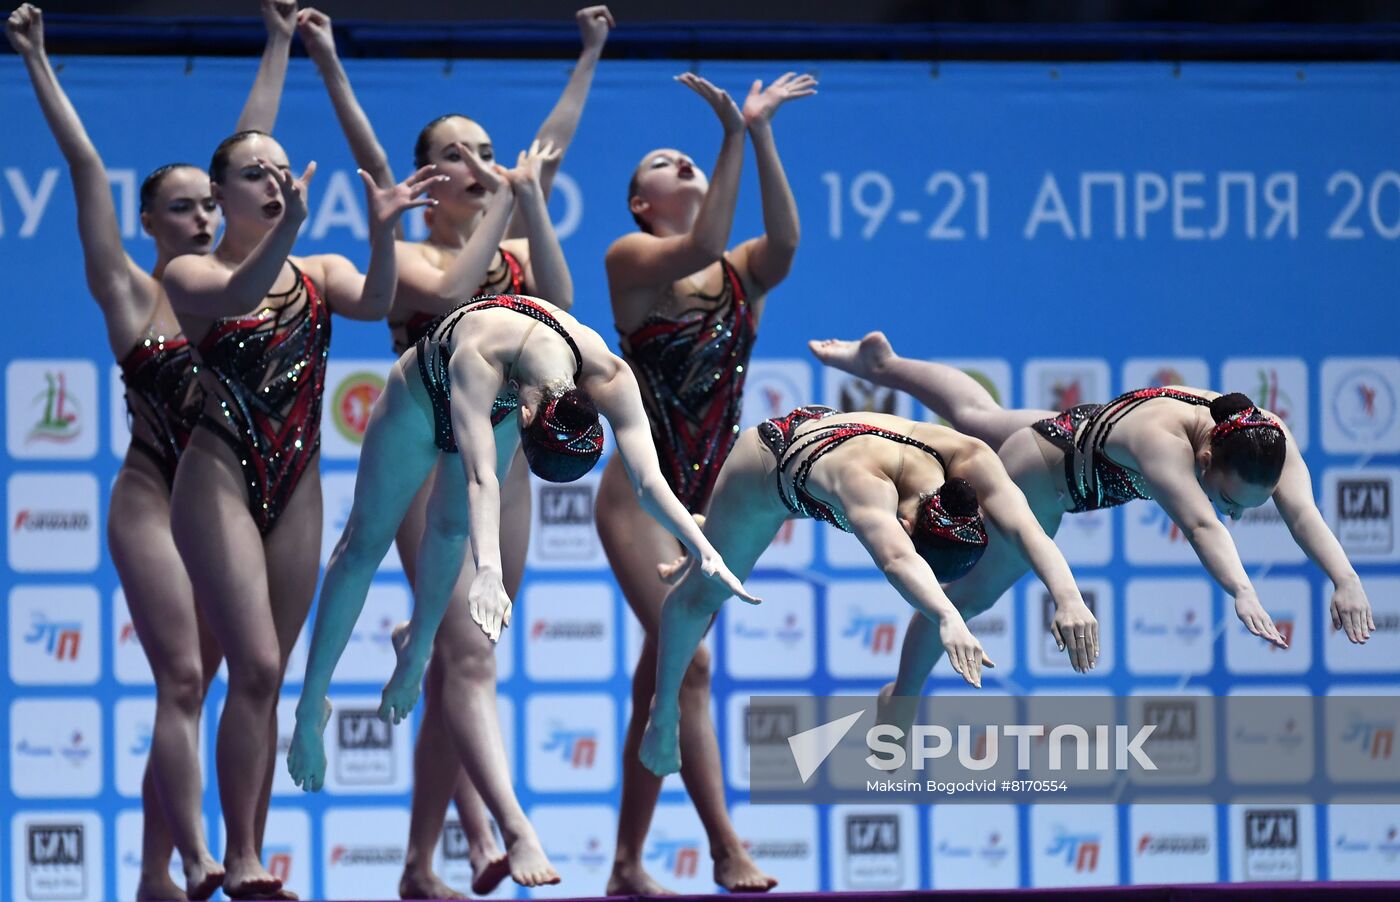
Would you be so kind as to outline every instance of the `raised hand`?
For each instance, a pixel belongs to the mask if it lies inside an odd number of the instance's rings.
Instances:
[[[981,689],[981,666],[996,667],[986,654],[979,642],[959,616],[950,616],[940,622],[940,638],[953,669],[971,685]]]
[[[334,56],[336,52],[331,18],[317,9],[309,7],[296,12],[296,29],[309,56],[315,59]]]
[[[436,165],[430,164],[421,168],[404,180],[388,188],[378,188],[371,175],[362,169],[356,170],[365,184],[371,234],[378,234],[386,230],[392,230],[403,213],[411,208],[436,205],[438,201],[420,196],[434,183],[447,180],[447,176],[436,175]]]
[[[614,18],[606,5],[597,5],[578,10],[574,15],[578,25],[584,50],[600,49],[606,41],[611,28],[617,27]]]
[[[1060,650],[1068,652],[1072,666],[1077,672],[1086,673],[1095,666],[1099,653],[1099,643],[1098,622],[1087,606],[1082,601],[1077,604],[1070,604],[1058,607],[1051,624],[1051,631]]]
[[[508,184],[506,172],[501,166],[489,165],[481,159],[471,147],[464,143],[456,142],[453,146],[455,147],[478,183],[489,193],[495,193]]]
[[[298,20],[296,0],[261,0],[261,14],[269,35],[279,35],[290,39]]]
[[[283,218],[299,224],[304,221],[309,212],[306,199],[307,189],[316,169],[315,161],[310,162],[300,178],[294,178],[289,169],[280,168],[260,157],[254,157],[255,161],[275,180],[281,191],[284,208]]]
[[[741,112],[746,126],[770,122],[780,106],[790,100],[816,94],[817,80],[808,74],[797,75],[793,72],[788,72],[763,89],[761,80],[754,80]]]
[[[7,38],[17,54],[23,57],[44,52],[42,9],[29,3],[24,3],[14,10],[7,19],[6,28]]]
[[[561,157],[562,151],[555,147],[552,142],[542,143],[535,139],[527,151],[521,151],[515,167],[504,172],[504,177],[517,194],[538,191],[540,187],[539,180],[544,164],[556,161]]]
[[[744,118],[731,96],[706,79],[693,73],[687,72],[675,77],[675,79],[692,90],[706,100],[719,118],[726,132],[730,133],[742,130],[745,126]]]

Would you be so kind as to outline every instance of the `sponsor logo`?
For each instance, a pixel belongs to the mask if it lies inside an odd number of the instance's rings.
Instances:
[[[1293,426],[1293,414],[1295,407],[1291,395],[1281,386],[1278,370],[1272,367],[1260,367],[1255,370],[1253,388],[1250,397],[1261,407],[1275,414],[1289,426]]]
[[[605,625],[599,620],[550,620],[538,617],[532,624],[529,637],[533,640],[595,640],[603,638],[605,634]]]
[[[82,899],[87,897],[85,837],[85,825],[73,823],[31,823],[26,826],[26,890],[30,900],[53,900]]]
[[[548,752],[558,751],[561,760],[567,763],[574,769],[592,769],[594,766],[598,743],[596,731],[591,729],[579,730],[571,730],[555,725],[541,750]]]
[[[1290,717],[1285,720],[1281,729],[1268,731],[1241,725],[1234,730],[1233,737],[1242,745],[1263,745],[1272,743],[1289,752],[1294,751],[1304,742],[1304,738],[1295,719]]]
[[[78,657],[82,633],[82,623],[78,621],[50,621],[41,611],[33,611],[31,617],[30,629],[23,635],[23,641],[27,644],[39,647],[43,653],[59,661],[74,660]]]
[[[1186,538],[1180,528],[1159,506],[1153,505],[1139,506],[1139,522],[1154,529],[1156,534],[1164,538],[1170,543],[1186,543]]]
[[[744,839],[741,844],[754,860],[805,860],[811,856],[812,848],[809,842],[802,840],[781,840],[777,839],[753,840]]]
[[[1355,745],[1363,755],[1367,755],[1374,760],[1388,760],[1392,757],[1396,726],[1394,722],[1370,722],[1357,720],[1350,723],[1341,738],[1341,742]]]
[[[652,842],[652,849],[644,857],[649,861],[659,861],[666,872],[677,878],[696,877],[699,863],[699,848],[697,842],[686,840],[670,840],[663,837],[659,837]]]
[[[82,732],[75,730],[66,744],[56,745],[32,742],[25,738],[20,739],[15,746],[16,753],[25,757],[59,759],[66,761],[75,768],[82,766],[93,754],[91,746],[84,738]]]
[[[744,734],[746,745],[788,746],[788,738],[798,733],[798,712],[795,705],[761,705],[751,704],[745,706]]]
[[[999,832],[993,830],[982,844],[963,843],[945,839],[941,840],[936,847],[937,854],[946,858],[975,859],[992,865],[999,864],[1009,854],[1009,850],[1003,838]]]
[[[1245,848],[1244,865],[1246,878],[1298,879],[1301,873],[1302,864],[1298,833],[1299,827],[1297,810],[1293,808],[1246,809],[1244,813],[1244,842]]]
[[[336,388],[331,406],[335,428],[343,438],[355,444],[361,445],[374,404],[384,389],[385,381],[379,374],[369,371],[355,371],[345,377]]]
[[[894,415],[897,411],[898,400],[897,394],[893,389],[885,388],[856,377],[847,377],[840,382],[837,395],[838,399],[837,409],[849,412],[874,412]]]
[[[1196,855],[1209,853],[1211,847],[1210,838],[1204,834],[1160,834],[1144,833],[1138,840],[1136,846],[1136,855],[1140,857],[1158,855]]]
[[[1052,842],[1045,851],[1046,855],[1053,857],[1063,856],[1064,863],[1068,866],[1072,866],[1076,873],[1092,873],[1097,871],[1101,847],[1101,839],[1097,833],[1070,833],[1057,824]]]
[[[593,492],[590,486],[544,486],[540,488],[540,508],[539,515],[544,525],[580,525],[591,526],[593,522]]]
[[[469,842],[465,831],[459,821],[453,821],[445,824],[442,834],[441,844],[444,859],[451,861],[465,861],[469,859]]]
[[[869,616],[856,609],[851,615],[847,625],[841,633],[842,638],[857,639],[860,645],[874,655],[885,655],[892,654],[895,648],[897,633],[897,624],[893,618],[881,616]]]
[[[1132,627],[1135,633],[1147,637],[1166,637],[1171,636],[1184,641],[1192,641],[1200,637],[1205,630],[1195,609],[1186,609],[1176,624],[1153,621],[1141,616],[1134,619]]]
[[[1338,538],[1352,553],[1387,554],[1394,549],[1394,525],[1391,517],[1393,484],[1389,478],[1350,478],[1337,480],[1336,499]]]
[[[348,785],[384,785],[394,782],[396,770],[392,726],[380,719],[376,710],[347,708],[336,712],[336,734],[338,749],[335,765],[338,782]]]
[[[391,846],[350,846],[339,844],[332,847],[329,863],[331,867],[371,866],[400,866],[404,857],[404,850]]]
[[[759,626],[750,626],[741,621],[736,622],[732,627],[734,635],[738,638],[752,640],[776,640],[787,646],[791,646],[805,639],[805,632],[796,613],[789,613],[784,616],[782,624],[775,628]]]
[[[292,879],[294,856],[294,851],[290,845],[265,845],[263,852],[263,860],[264,866],[268,872],[286,884]]]
[[[900,818],[895,814],[850,814],[845,817],[845,844],[847,856],[847,879],[850,888],[898,887],[903,878],[901,831]]]
[[[25,508],[17,512],[13,525],[12,532],[78,532],[85,531],[91,526],[92,518],[89,512],[81,510],[48,510]]]
[[[69,393],[66,372],[44,371],[45,386],[33,397],[30,408],[38,408],[38,415],[25,439],[26,445],[38,442],[67,444],[78,438],[82,432],[82,425],[79,419],[80,410],[77,400]]]
[[[1382,373],[1363,367],[1352,372],[1342,379],[1334,392],[1332,404],[1333,419],[1347,438],[1360,442],[1373,442],[1389,431],[1395,420],[1397,408],[1393,387]]]

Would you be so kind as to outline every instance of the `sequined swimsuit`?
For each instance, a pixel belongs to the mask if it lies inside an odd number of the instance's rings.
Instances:
[[[524,269],[517,258],[503,247],[499,249],[502,260],[501,266],[488,272],[485,280],[472,296],[477,297],[486,295],[531,293],[525,289]],[[438,314],[415,312],[406,320],[389,323],[395,354],[401,355],[410,347],[414,346],[442,316]]]
[[[736,269],[722,257],[723,287],[717,296],[700,296],[703,303],[673,318],[653,312],[640,327],[623,337],[621,351],[645,388],[643,396],[662,469],[672,490],[691,513],[701,513],[707,505],[719,470],[738,437],[743,387],[756,332],[756,321]]]
[[[223,440],[239,459],[247,486],[249,509],[262,535],[271,532],[307,468],[319,450],[321,408],[331,328],[329,308],[310,279],[290,263],[296,281],[286,293],[270,294],[255,314],[219,319],[198,345],[200,364],[211,376],[210,392],[220,407],[214,414],[203,413],[198,422]]]
[[[831,506],[812,495],[805,487],[812,468],[822,456],[852,438],[873,435],[919,449],[931,455],[946,470],[946,463],[938,451],[916,439],[872,425],[857,423],[844,423],[814,428],[795,443],[794,434],[805,423],[841,414],[838,410],[818,405],[810,405],[795,409],[784,417],[767,420],[757,426],[759,437],[777,460],[778,466],[775,472],[779,497],[793,515],[811,518],[831,524],[846,532],[851,532],[849,521]],[[783,477],[792,463],[808,449],[812,451],[791,472],[792,493],[788,494],[783,485]]]
[[[525,298],[503,295],[476,299],[464,303],[434,322],[416,344],[416,353],[419,372],[433,408],[435,445],[441,452],[457,453],[458,449],[451,419],[451,384],[448,369],[451,353],[451,340],[453,332],[463,317],[469,313],[492,309],[505,309],[527,316],[549,327],[563,338],[572,351],[576,362],[573,378],[576,382],[582,369],[582,356],[574,340],[552,314],[542,306]],[[491,415],[492,427],[497,426],[519,406],[519,400],[512,393],[494,399]]]
[[[1209,406],[1209,399],[1168,388],[1147,388],[1126,393],[1105,404],[1082,404],[1031,425],[1034,430],[1064,452],[1065,477],[1073,513],[1102,509],[1152,497],[1143,475],[1111,461],[1103,450],[1114,426],[1144,402],[1158,398],[1168,398],[1197,406]]]
[[[119,363],[131,428],[131,447],[151,460],[162,474],[168,489],[172,487],[178,461],[200,416],[204,395],[198,381],[188,341],[178,334],[172,337],[152,335],[137,344]]]

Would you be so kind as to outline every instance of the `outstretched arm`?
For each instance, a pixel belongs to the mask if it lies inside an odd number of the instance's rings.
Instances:
[[[977,490],[979,504],[986,517],[1007,541],[1011,542],[1026,559],[1049,591],[1056,604],[1056,614],[1050,627],[1060,651],[1069,648],[1071,662],[1077,672],[1086,672],[1094,666],[1099,654],[1098,622],[1084,602],[1065,557],[1041,526],[1020,488],[1014,483],[996,453],[987,446],[984,451],[972,456],[966,466],[959,469],[958,475],[966,478]]]
[[[387,156],[355,94],[336,52],[331,20],[326,14],[314,8],[306,8],[297,13],[297,29],[308,54],[316,65],[325,85],[335,113],[358,167],[368,173],[379,188],[389,188],[394,180]]]
[[[561,96],[538,130],[535,139],[541,145],[553,145],[558,151],[558,156],[545,162],[541,169],[539,181],[544,198],[548,199],[552,183],[578,127],[602,51],[610,31],[616,24],[611,13],[604,4],[578,10],[575,14],[582,42],[582,51]]]
[[[786,101],[815,93],[816,81],[810,76],[788,72],[764,89],[759,80],[754,82],[743,107],[743,116],[754,146],[762,203],[764,234],[745,243],[741,249],[745,257],[745,268],[765,292],[774,287],[788,274],[800,240],[800,227],[797,206],[778,154],[772,128],[772,120],[779,106]]]
[[[268,36],[256,78],[237,123],[236,131],[255,130],[271,134],[275,126],[287,70],[291,39],[297,13],[295,0],[261,0],[261,13],[267,29]]]
[[[144,275],[125,252],[111,189],[104,165],[70,101],[59,84],[44,50],[42,12],[26,2],[9,16],[6,25],[7,38],[24,62],[42,112],[67,163],[74,186],[79,230],[89,288],[106,315],[133,313],[139,298],[135,290],[134,280]]]
[[[1237,614],[1251,633],[1286,649],[1286,643],[1262,605],[1247,575],[1229,532],[1216,515],[1209,500],[1196,481],[1194,457],[1190,443],[1183,437],[1160,430],[1143,429],[1129,438],[1128,446],[1149,486],[1152,495],[1188,540],[1208,573],[1234,600]]]
[[[738,578],[733,575],[690,514],[674,494],[662,473],[637,383],[629,365],[611,354],[611,378],[592,380],[586,389],[602,415],[607,418],[614,432],[621,461],[643,509],[682,543],[699,565],[704,575],[725,585],[733,594],[750,603],[759,603],[758,599],[748,593]]]
[[[1358,575],[1347,558],[1344,550],[1327,525],[1316,505],[1310,475],[1291,434],[1284,426],[1287,441],[1285,464],[1272,498],[1295,541],[1326,574],[1335,587],[1329,610],[1333,627],[1345,631],[1352,643],[1364,643],[1375,629],[1372,609]]]
[[[721,257],[727,248],[735,210],[743,155],[744,129],[743,117],[729,95],[694,73],[684,73],[676,79],[698,94],[709,103],[722,123],[724,135],[710,185],[691,230],[686,234],[663,237],[637,232],[626,235],[613,244],[605,259],[609,280],[615,292],[672,282],[707,266]]]
[[[961,615],[941,588],[930,566],[918,553],[896,516],[898,494],[894,484],[873,474],[852,474],[842,479],[840,499],[853,533],[860,541],[892,587],[913,607],[927,618],[939,624],[940,635],[952,666],[971,685],[981,688],[981,666],[995,666],[967,627]]]

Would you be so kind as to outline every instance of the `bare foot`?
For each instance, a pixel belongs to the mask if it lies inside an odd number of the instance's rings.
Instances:
[[[406,900],[464,900],[470,898],[453,889],[430,870],[410,872],[406,870],[401,877],[398,887],[399,898]]]
[[[808,341],[809,349],[822,363],[869,380],[895,356],[892,346],[884,334],[878,331],[869,333],[858,342],[834,339]]]
[[[732,853],[717,856],[714,861],[714,882],[730,892],[767,892],[778,884],[777,879],[765,874],[742,848]]]
[[[665,895],[677,895],[674,891],[662,886],[638,863],[625,865],[615,862],[606,887],[605,896],[644,895],[648,896]]]
[[[318,723],[310,717],[302,717],[299,705],[287,759],[288,769],[295,785],[308,792],[318,791],[323,787],[327,765],[323,735],[332,710],[330,701],[325,698]]]
[[[659,726],[655,721],[649,720],[646,727],[639,752],[640,761],[653,773],[659,776],[665,776],[679,771],[681,766],[678,738],[679,731],[678,724],[672,724],[668,727]]]
[[[269,897],[281,889],[281,880],[268,872],[257,859],[251,858],[226,864],[227,870],[223,885],[224,894],[230,899],[245,899]]]
[[[135,899],[139,902],[147,900],[187,900],[186,893],[171,878],[168,871],[164,871],[151,875],[142,874],[135,892]]]
[[[883,687],[878,694],[879,699],[876,714],[876,724],[897,726],[902,732],[901,744],[908,746],[908,741],[918,710],[920,698],[908,696],[893,696],[895,685],[892,681]]]
[[[561,879],[550,863],[537,838],[531,834],[518,837],[508,848],[508,862],[512,879],[517,883],[527,887],[557,884]]]
[[[199,859],[187,864],[184,869],[186,880],[186,894],[189,900],[206,900],[224,883],[225,871],[222,865],[205,852]]]
[[[509,857],[497,847],[493,839],[478,846],[469,848],[468,853],[473,873],[471,889],[474,894],[482,896],[492,893],[502,881],[511,874],[511,863]]]
[[[382,698],[378,713],[381,720],[396,724],[408,717],[417,701],[427,663],[427,657],[418,660],[407,652],[409,622],[402,622],[391,632],[391,641],[395,650],[397,660],[395,670],[382,692]]]

